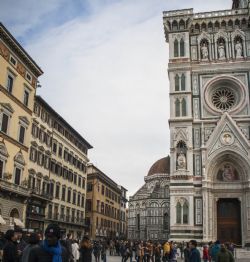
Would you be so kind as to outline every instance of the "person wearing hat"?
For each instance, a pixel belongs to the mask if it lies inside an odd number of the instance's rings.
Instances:
[[[5,234],[5,238],[7,242],[5,244],[3,250],[3,262],[17,262],[18,260],[18,256],[17,243],[16,239],[17,240],[14,230],[7,230]]]
[[[69,261],[69,257],[67,251],[60,243],[60,235],[61,237],[60,227],[56,224],[49,224],[45,231],[45,240],[38,246],[33,248],[30,252],[28,262],[67,262]]]

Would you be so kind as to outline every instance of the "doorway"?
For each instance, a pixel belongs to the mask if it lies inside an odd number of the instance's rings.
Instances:
[[[231,242],[235,244],[240,245],[242,244],[241,227],[241,205],[239,200],[237,199],[220,199],[217,203],[217,239],[221,241],[223,243],[227,242]]]

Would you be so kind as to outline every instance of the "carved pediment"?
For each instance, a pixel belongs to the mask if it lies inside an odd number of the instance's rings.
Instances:
[[[235,151],[241,151],[243,154],[248,155],[248,151],[250,147],[249,143],[245,136],[241,130],[236,124],[236,123],[231,117],[228,113],[224,113],[224,114],[218,124],[214,131],[210,137],[206,145],[208,149],[208,157],[216,151],[224,147]]]
[[[21,151],[17,153],[14,158],[14,161],[17,162],[22,165],[25,165],[25,161],[22,153]]]
[[[27,125],[31,124],[30,123],[30,122],[26,116],[19,116],[20,121],[26,124]]]
[[[242,30],[238,29],[235,30],[235,31],[231,33],[231,35],[233,39],[237,36],[241,36],[244,40],[245,37],[245,34]]]
[[[1,107],[8,111],[9,113],[13,114],[14,112],[14,110],[12,106],[10,105],[12,104],[6,103],[0,103]]]
[[[51,155],[51,152],[48,150],[47,150],[44,152],[48,155]]]
[[[46,149],[42,146],[38,146],[38,148],[39,150],[44,152],[45,150]]]
[[[36,173],[36,172],[33,168],[29,168],[31,169],[28,169],[29,174],[35,175]]]
[[[36,141],[31,141],[31,145],[35,147],[39,146],[38,145]]]
[[[220,38],[224,38],[226,41],[228,38],[228,33],[222,30],[220,30],[215,36],[215,41],[216,41]]]
[[[42,178],[43,176],[44,175],[40,172],[38,172],[37,175],[37,177]]]
[[[0,142],[0,154],[4,156],[5,157],[9,157],[9,155],[6,147],[4,143],[5,142]]]
[[[184,141],[188,141],[188,132],[186,128],[176,128],[174,136],[174,140],[177,141],[182,141],[180,140]]]
[[[198,41],[199,42],[204,39],[208,39],[206,40],[211,41],[211,35],[205,32],[202,32],[198,37],[197,39]]]

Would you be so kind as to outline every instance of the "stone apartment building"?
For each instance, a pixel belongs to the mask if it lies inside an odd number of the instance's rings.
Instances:
[[[85,212],[86,190],[86,181],[87,179],[86,166],[89,160],[87,156],[88,150],[93,147],[75,130],[43,99],[39,96],[35,96],[34,113],[32,121],[32,126],[29,169],[29,187],[33,196],[29,200],[29,206],[27,214],[27,227],[29,227],[29,221],[32,221],[31,228],[38,229],[52,222],[57,222],[64,233],[72,233],[74,237],[80,238],[84,233],[85,229]],[[37,223],[39,215],[41,223]]]
[[[125,213],[127,200],[126,197],[126,192],[127,190],[123,187],[119,186],[98,168],[92,164],[89,164],[87,168],[87,189],[86,212],[86,223],[88,226],[88,233],[91,239],[102,239],[104,238],[113,239],[126,238],[126,217]]]
[[[40,96],[36,96],[37,79],[43,72],[3,25],[0,23],[0,65],[1,69],[0,78],[0,230],[5,231],[16,226],[29,230],[42,231],[51,222],[58,222],[64,233],[72,232],[75,237],[81,237],[85,231],[85,217],[86,183],[87,178],[86,167],[89,160],[87,155],[92,146]]]
[[[19,226],[24,227],[26,213],[26,209],[29,193],[27,189],[28,183],[28,168],[29,154],[30,138],[33,108],[38,78],[43,72],[35,62],[21,46],[5,27],[0,22],[0,66],[1,70],[0,77],[0,229],[4,231],[8,228],[14,228],[14,226]]]

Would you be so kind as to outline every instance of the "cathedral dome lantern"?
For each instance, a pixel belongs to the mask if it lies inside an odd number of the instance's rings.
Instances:
[[[166,156],[168,157],[165,157],[155,162],[151,167],[149,171],[147,176],[151,176],[157,174],[170,174],[170,156]]]

